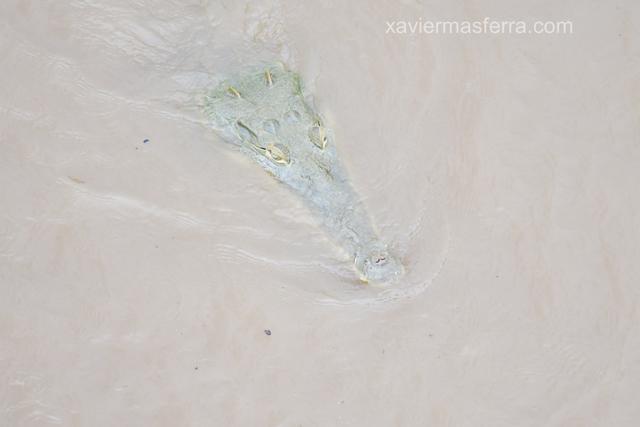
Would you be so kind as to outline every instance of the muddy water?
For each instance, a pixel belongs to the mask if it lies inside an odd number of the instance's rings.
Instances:
[[[0,358],[0,425],[34,425],[445,426],[633,425],[640,416],[634,397],[640,389],[638,306],[640,203],[636,189],[640,160],[638,112],[638,8],[632,0],[605,6],[574,1],[552,6],[533,1],[449,2],[312,2],[72,1],[64,2],[4,1],[0,7]],[[394,287],[364,286],[355,276],[352,263],[298,198],[240,153],[232,151],[207,125],[201,111],[203,93],[245,67],[265,61],[279,61],[301,74],[317,108],[334,132],[337,155],[381,236],[400,257],[406,273]],[[481,19],[486,16],[507,19],[571,19],[573,35],[385,35],[385,21],[404,19]]]

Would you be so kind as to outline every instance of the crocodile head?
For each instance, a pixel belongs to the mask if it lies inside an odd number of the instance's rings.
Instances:
[[[298,195],[322,222],[334,241],[352,254],[355,266],[362,281],[389,282],[402,273],[402,265],[378,238],[361,201],[349,183],[345,172],[339,161],[331,133],[321,116],[306,102],[299,76],[280,65],[273,65],[249,72],[234,79],[225,81],[207,95],[205,103],[205,111],[213,127],[227,141],[233,144]]]

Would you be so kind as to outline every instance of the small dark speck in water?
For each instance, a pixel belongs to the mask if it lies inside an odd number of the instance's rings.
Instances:
[[[197,365],[195,368],[194,366],[194,370],[198,370],[199,369]]]
[[[265,329],[264,332],[266,335],[270,336],[271,334],[271,330],[269,329]]]
[[[144,139],[143,142],[145,144],[149,143],[151,141],[148,139]]]

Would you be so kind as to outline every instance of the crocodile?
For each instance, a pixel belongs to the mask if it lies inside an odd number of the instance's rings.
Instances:
[[[349,182],[347,174],[339,159],[334,143],[333,133],[327,126],[324,119],[310,104],[298,74],[288,69],[282,64],[272,64],[253,68],[221,83],[205,95],[204,110],[209,125],[220,135],[223,140],[232,144],[299,196],[320,221],[332,239],[352,256],[355,269],[362,282],[391,283],[403,274],[403,267],[398,258],[391,253],[387,245],[379,238],[362,202]]]

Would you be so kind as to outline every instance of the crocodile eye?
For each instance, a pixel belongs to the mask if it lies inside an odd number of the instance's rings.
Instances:
[[[266,156],[274,162],[278,164],[284,165],[288,165],[290,162],[290,157],[289,150],[284,146],[280,144],[270,144],[266,147],[265,152]]]
[[[322,125],[316,124],[310,128],[309,133],[309,138],[312,143],[316,146],[322,150],[326,147],[327,142],[326,129]]]

